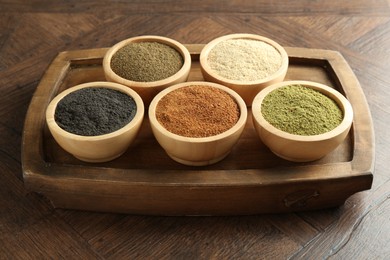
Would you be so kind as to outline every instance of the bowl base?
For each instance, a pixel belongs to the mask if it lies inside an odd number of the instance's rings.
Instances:
[[[110,161],[115,159],[121,156],[125,151],[120,153],[109,157],[101,158],[91,158],[81,157],[74,155],[73,156],[78,159],[85,162],[96,163],[101,163]]]
[[[322,158],[303,159],[301,158],[294,158],[282,155],[278,153],[273,151],[273,150],[270,151],[279,157],[286,160],[294,162],[311,162],[317,160]]]
[[[214,164],[224,159],[230,152],[228,152],[216,158],[210,159],[212,160],[196,161],[192,161],[186,160],[173,156],[169,154],[168,155],[171,159],[175,160],[175,161],[185,165],[192,166],[204,166]]]

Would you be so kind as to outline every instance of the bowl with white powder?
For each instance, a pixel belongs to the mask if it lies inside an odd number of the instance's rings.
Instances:
[[[250,106],[256,94],[264,88],[269,85],[283,81],[287,72],[288,66],[288,56],[284,48],[276,42],[268,38],[253,34],[230,34],[215,39],[205,45],[200,54],[200,63],[203,76],[206,81],[215,82],[226,86],[237,92],[244,100],[248,107]]]

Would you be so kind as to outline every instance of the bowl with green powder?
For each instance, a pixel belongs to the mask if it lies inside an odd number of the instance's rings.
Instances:
[[[49,104],[46,110],[46,120],[49,130],[56,141],[63,149],[82,161],[91,162],[104,162],[112,160],[122,155],[136,138],[143,120],[144,112],[144,106],[141,97],[133,90],[123,85],[111,82],[90,82],[71,87],[57,95]]]
[[[119,42],[110,48],[106,53],[103,60],[103,69],[105,74],[106,80],[122,84],[131,88],[137,92],[143,100],[146,107],[155,95],[162,90],[167,87],[187,80],[191,66],[191,59],[190,54],[186,47],[180,43],[172,39],[166,37],[145,35],[131,38]]]
[[[231,89],[219,84],[201,81],[202,82],[188,82],[177,84],[166,89],[161,92],[154,98],[149,107],[149,117],[151,128],[156,139],[168,155],[174,160],[185,165],[196,166],[201,166],[216,163],[225,158],[230,152],[239,139],[244,129],[247,117],[247,108],[245,103],[239,95]]]
[[[252,116],[254,127],[262,142],[275,154],[285,159],[292,161],[301,162],[313,161],[323,157],[335,149],[343,142],[351,128],[353,117],[353,110],[349,101],[338,91],[328,86],[319,83],[307,81],[285,81],[270,86],[259,92],[253,100],[252,109]]]
[[[231,88],[239,94],[244,100],[249,107],[251,105],[254,97],[258,92],[267,86],[284,80],[288,67],[288,56],[284,48],[276,42],[268,38],[259,35],[249,34],[230,34],[215,39],[208,43],[202,50],[200,56],[201,71],[205,80],[222,84]]]

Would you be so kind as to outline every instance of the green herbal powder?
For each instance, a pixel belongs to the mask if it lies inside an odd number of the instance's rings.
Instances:
[[[272,125],[279,129],[292,134],[303,135],[318,135],[330,131],[339,125],[343,119],[343,113],[335,101],[318,91],[301,85],[290,85],[275,90],[269,93],[264,99],[262,103],[261,110],[263,117]]]
[[[156,42],[140,42],[136,43],[131,43],[118,50],[113,56],[111,60],[111,69],[118,75],[129,80],[140,82],[148,82],[161,80],[170,77],[180,70],[184,62],[182,55],[176,50],[168,45]]]

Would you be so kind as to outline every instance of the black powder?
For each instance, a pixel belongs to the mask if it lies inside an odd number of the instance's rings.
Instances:
[[[137,109],[134,99],[126,94],[116,90],[100,87],[96,88],[84,88],[71,93],[65,96],[57,105],[55,113],[55,120],[62,129],[71,133],[84,136],[94,136],[101,135],[116,131],[126,125],[134,118]]]

